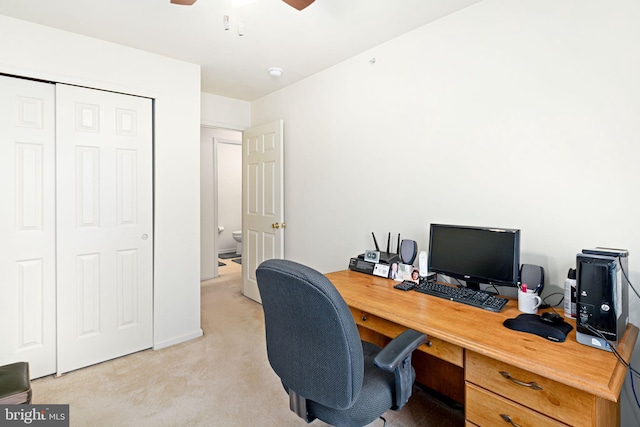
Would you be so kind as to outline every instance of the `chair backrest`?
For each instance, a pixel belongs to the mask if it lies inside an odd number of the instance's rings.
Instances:
[[[362,346],[354,320],[345,302],[333,285],[324,275],[306,266],[287,260],[267,260],[256,269],[256,276],[264,311],[268,359],[272,367],[285,386],[306,398],[332,408],[345,409],[351,407],[361,390],[364,371]]]

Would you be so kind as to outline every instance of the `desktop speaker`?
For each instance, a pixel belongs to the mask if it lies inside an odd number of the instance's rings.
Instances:
[[[529,264],[522,264],[520,268],[520,283],[526,284],[528,289],[537,289],[540,296],[544,287],[544,268],[541,266]]]
[[[400,259],[403,264],[413,265],[413,263],[417,255],[417,243],[416,241],[404,239],[401,243],[400,248]]]

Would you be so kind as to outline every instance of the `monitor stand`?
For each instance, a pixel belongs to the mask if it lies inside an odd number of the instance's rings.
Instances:
[[[466,287],[472,290],[479,291],[480,291],[480,284],[481,283],[477,282],[466,281]]]
[[[464,283],[466,283],[466,287],[471,290],[478,291],[487,292],[494,295],[498,292],[493,291],[488,288],[483,290],[480,287],[480,283],[478,282],[472,282],[468,281]]]

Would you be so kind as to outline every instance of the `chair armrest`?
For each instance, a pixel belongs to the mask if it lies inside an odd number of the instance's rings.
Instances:
[[[408,329],[396,337],[383,348],[374,359],[374,364],[379,368],[388,372],[394,372],[395,376],[395,405],[394,409],[400,409],[405,405],[412,393],[412,389],[415,377],[411,361],[412,352],[423,343],[427,342],[427,336],[414,330]]]
[[[408,356],[418,347],[427,341],[426,335],[411,329],[408,329],[399,335],[386,345],[378,354],[374,360],[374,364],[381,369],[390,372],[394,371],[403,360]]]

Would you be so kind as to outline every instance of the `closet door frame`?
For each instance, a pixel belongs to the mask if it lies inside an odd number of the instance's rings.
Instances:
[[[57,205],[56,193],[61,180],[57,172],[70,166],[56,164],[57,149],[56,120],[56,91],[61,85],[14,76],[0,75],[0,93],[5,92],[0,101],[0,179],[5,205],[0,211],[0,293],[0,364],[28,360],[32,379],[55,373],[59,374],[91,364],[153,347],[153,99],[117,94],[96,89],[76,89],[143,102],[147,110],[142,124],[135,123],[136,111],[125,106],[115,107],[112,124],[120,136],[131,137],[144,127],[146,146],[140,153],[130,146],[119,145],[111,154],[118,169],[112,176],[115,183],[110,199],[113,204],[106,214],[121,222],[109,230],[122,241],[110,255],[112,263],[105,271],[116,271],[109,284],[94,283],[111,292],[113,309],[106,318],[104,306],[90,314],[97,322],[98,335],[110,336],[111,341],[101,347],[93,343],[81,348],[74,347],[66,353],[92,354],[82,362],[67,362],[60,357],[61,345],[67,346],[80,335],[82,321],[88,319],[86,309],[75,310],[72,332],[59,333],[60,317],[70,309],[59,302],[81,301],[76,272],[82,271],[82,255],[74,255],[73,275],[61,278],[63,283],[72,287],[71,293],[61,293],[57,245],[67,237],[59,234],[56,216],[73,215],[77,224],[78,209]],[[73,171],[82,175],[82,164],[74,160],[82,150],[73,148]],[[142,168],[144,177],[132,187],[125,184]],[[141,199],[145,212],[130,203],[134,198]],[[106,293],[99,289],[95,300],[104,300]],[[116,337],[120,331],[124,337],[119,344]],[[76,118],[80,110],[74,108],[72,115]],[[143,300],[144,308],[133,306]],[[137,162],[139,156],[144,157],[144,163]],[[142,258],[144,266],[136,264]],[[143,332],[130,333],[137,328]],[[85,102],[85,107],[96,104]]]

